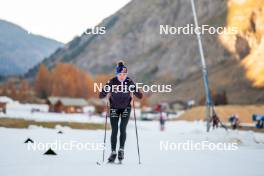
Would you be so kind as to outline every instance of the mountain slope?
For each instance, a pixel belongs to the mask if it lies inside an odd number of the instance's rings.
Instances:
[[[63,44],[54,40],[46,38],[41,36],[30,34],[24,29],[12,23],[0,19],[0,75],[12,75],[23,74],[28,71],[28,69],[34,66],[40,62],[56,50],[59,47],[63,46]]]
[[[139,0],[134,0],[113,15],[105,19],[99,26],[106,26],[106,35],[83,35],[74,39],[63,48],[53,54],[43,62],[51,69],[57,62],[66,62],[74,64],[93,74],[102,73],[112,73],[116,61],[123,58],[129,66],[129,73],[132,77],[136,77],[138,82],[151,83],[155,82],[172,84],[174,89],[172,94],[157,94],[153,96],[154,102],[171,99],[184,99],[182,100],[194,99],[198,101],[204,96],[200,68],[200,57],[195,35],[159,35],[160,25],[168,25],[178,27],[183,27],[187,24],[193,24],[193,19],[190,2],[185,0],[147,0],[143,1]],[[244,69],[239,62],[235,61],[233,54],[220,42],[218,35],[211,35],[207,34],[202,36],[206,60],[210,73],[211,87],[217,90],[225,90],[231,98],[230,103],[249,103],[264,102],[263,94],[259,97],[261,90],[253,88],[250,81],[245,78]],[[227,17],[227,1],[203,0],[196,1],[199,23],[214,26],[225,26]],[[236,88],[245,90],[245,96],[238,96]],[[26,75],[31,76],[36,73],[37,67],[35,67]],[[233,81],[239,79],[239,86],[232,86]],[[254,96],[249,99],[247,96]],[[227,75],[232,72],[232,76]]]
[[[259,1],[251,0],[242,1],[238,0],[230,0],[228,5],[229,11],[228,18],[227,16],[228,21],[227,26],[232,27],[237,27],[238,31],[238,35],[226,35],[220,36],[222,42],[225,47],[236,56],[237,59],[242,60],[241,64],[245,67],[246,71],[246,77],[253,81],[255,87],[264,88],[264,34],[264,0],[257,0]]]
[[[197,43],[192,41],[196,40],[194,35],[185,36],[181,35],[175,36],[163,36],[159,34],[159,29],[160,25],[182,26],[192,22],[191,6],[189,1],[181,0],[170,0],[166,1],[156,0],[145,0],[147,1],[134,0],[122,9],[102,22],[99,26],[106,26],[106,35],[84,35],[76,38],[59,51],[55,53],[43,62],[50,67],[58,62],[67,62],[75,64],[93,74],[105,72],[112,72],[113,66],[117,60],[124,59],[129,66],[130,72],[135,75],[141,80],[167,78],[170,72],[172,79],[183,79],[191,72],[198,70],[200,66],[196,66],[199,62],[199,58],[197,54]],[[220,2],[209,0],[199,1],[199,6],[206,6],[205,10],[199,11],[199,20],[204,23],[212,19],[225,13],[225,1]],[[219,47],[211,38],[208,42],[212,49]],[[187,64],[194,64],[187,70],[183,67]],[[223,59],[223,53],[219,52],[219,60]],[[210,64],[215,61],[209,61]],[[221,10],[215,10],[220,8]]]

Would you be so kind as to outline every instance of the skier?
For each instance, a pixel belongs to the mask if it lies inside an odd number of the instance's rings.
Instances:
[[[220,122],[219,118],[214,110],[213,111],[212,121],[213,125],[213,129],[218,128]]]
[[[259,128],[263,128],[264,124],[264,116],[259,115],[255,115],[256,117],[255,116],[256,120],[257,124],[256,122],[256,128],[261,129]]]
[[[99,98],[105,98],[109,92],[110,112],[110,121],[112,130],[111,135],[111,148],[112,152],[108,160],[109,163],[113,163],[115,160],[117,155],[116,150],[118,127],[119,118],[121,119],[120,126],[120,132],[118,156],[118,160],[121,162],[124,158],[124,149],[126,137],[126,128],[130,117],[131,107],[131,103],[132,99],[131,94],[133,93],[137,98],[141,99],[143,95],[136,87],[133,81],[127,76],[128,72],[127,71],[127,67],[125,66],[123,61],[119,61],[116,68],[116,76],[107,82],[108,83],[104,86],[109,88],[107,92],[104,88],[99,94]]]
[[[233,114],[233,116],[232,114],[229,118],[229,121],[231,124],[232,129],[236,129],[239,128],[239,123],[240,123],[238,115]]]
[[[164,131],[165,129],[165,121],[167,117],[167,113],[165,112],[161,112],[160,115],[160,131]]]
[[[165,111],[166,108],[165,105],[161,104],[159,104],[157,108],[157,110],[160,114],[159,120],[160,124],[160,131],[164,131],[165,129],[165,122],[167,118],[167,113]]]

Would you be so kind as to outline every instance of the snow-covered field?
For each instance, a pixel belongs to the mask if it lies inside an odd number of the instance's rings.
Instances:
[[[166,132],[160,132],[158,122],[138,122],[139,140],[142,164],[138,165],[135,131],[134,126],[134,122],[131,120],[128,126],[126,147],[125,150],[125,159],[122,165],[113,165],[109,164],[97,165],[96,162],[102,160],[102,151],[98,150],[78,150],[76,149],[68,151],[64,150],[56,150],[58,155],[54,156],[43,155],[44,150],[33,151],[28,149],[28,144],[23,143],[26,138],[30,137],[37,143],[41,142],[45,143],[57,141],[64,143],[75,141],[83,143],[102,143],[104,131],[100,130],[75,130],[64,127],[58,127],[55,129],[47,129],[39,127],[31,127],[28,129],[14,129],[0,128],[0,176],[36,176],[41,175],[46,176],[71,175],[116,176],[145,175],[159,176],[172,175],[185,176],[183,175],[220,176],[236,175],[241,176],[260,176],[264,175],[263,165],[264,161],[264,134],[240,131],[229,131],[227,132],[222,129],[218,129],[209,133],[205,133],[205,127],[203,122],[186,122],[180,121],[166,123]],[[160,142],[168,141],[170,144],[191,141],[195,143],[206,141],[214,143],[233,143],[238,144],[238,149],[234,151],[212,151],[208,150],[192,151],[181,151],[173,150],[165,151],[160,150]],[[109,154],[110,131],[107,131],[107,143],[106,158]],[[57,130],[62,130],[64,134],[58,134]]]

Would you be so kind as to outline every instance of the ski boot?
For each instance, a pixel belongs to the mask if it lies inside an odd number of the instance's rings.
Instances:
[[[109,158],[108,159],[108,163],[114,163],[115,160],[117,155],[115,151],[112,151],[112,152]]]
[[[120,164],[121,164],[123,159],[124,159],[124,149],[120,148],[118,151],[118,159]]]

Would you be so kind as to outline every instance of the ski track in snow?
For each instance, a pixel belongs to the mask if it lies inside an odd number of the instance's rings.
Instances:
[[[103,176],[104,175],[117,176],[154,175],[152,176],[171,175],[175,175],[182,176],[187,175],[220,176],[225,175],[254,176],[263,175],[264,152],[264,134],[256,133],[249,131],[226,131],[223,129],[218,129],[206,134],[204,122],[186,122],[182,121],[174,122],[166,122],[166,132],[160,132],[158,122],[144,122],[138,121],[139,140],[142,165],[138,164],[134,121],[130,121],[127,130],[127,140],[125,148],[125,158],[122,165],[105,164],[97,165],[97,161],[101,162],[102,158],[102,151],[73,150],[69,151],[61,150],[54,151],[59,155],[53,156],[42,155],[46,150],[29,151],[24,141],[29,137],[36,142],[54,142],[56,139],[62,142],[66,142],[71,140],[85,143],[88,142],[102,142],[104,130],[75,130],[65,127],[57,126],[55,130],[32,126],[27,129],[16,129],[0,128],[0,144],[1,148],[0,153],[0,175],[3,176],[46,176],[61,175],[65,176],[76,175],[80,176],[85,175]],[[160,141],[185,142],[188,140],[199,142],[205,140],[216,143],[219,142],[239,142],[239,147],[237,151],[160,151]],[[107,131],[107,145],[105,161],[110,153],[110,131]],[[56,134],[59,130],[63,131],[63,134]]]

